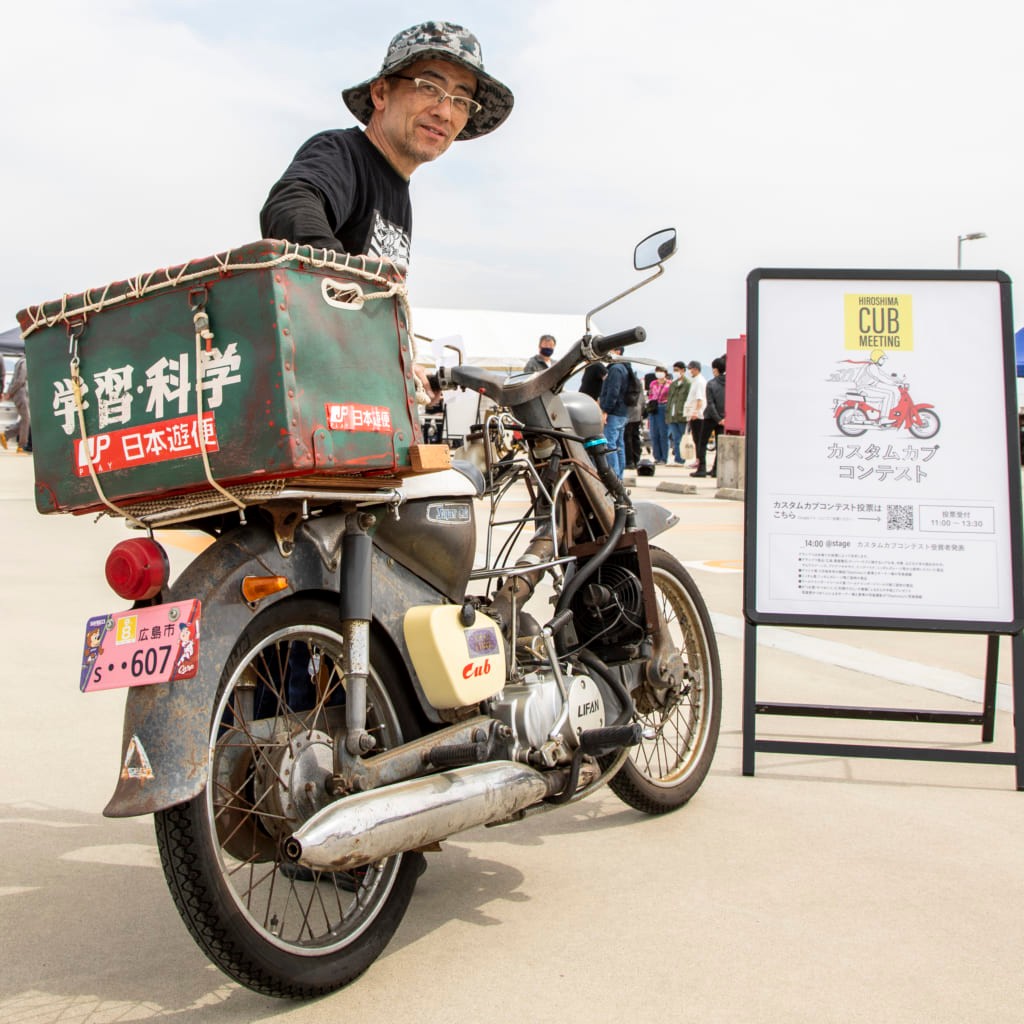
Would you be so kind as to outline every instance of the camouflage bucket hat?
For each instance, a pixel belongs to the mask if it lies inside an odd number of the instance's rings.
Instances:
[[[475,99],[483,106],[479,113],[471,117],[457,138],[461,140],[475,138],[491,132],[505,120],[511,111],[514,101],[513,94],[506,86],[484,71],[481,47],[476,37],[469,31],[450,22],[431,21],[404,30],[392,39],[380,71],[373,78],[343,91],[342,96],[347,107],[362,124],[368,124],[373,110],[369,86],[378,79],[393,74],[418,61],[433,58],[454,62],[471,71],[479,79]]]

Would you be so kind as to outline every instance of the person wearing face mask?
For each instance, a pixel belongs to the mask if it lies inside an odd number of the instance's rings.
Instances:
[[[715,467],[708,472],[708,476],[717,477],[718,446],[720,433],[724,429],[725,417],[726,369],[726,356],[722,355],[711,362],[713,376],[706,384],[706,405],[704,416],[705,452],[713,438],[715,442]]]
[[[551,363],[555,348],[556,342],[553,336],[546,334],[539,339],[538,352],[529,359],[525,365],[523,372],[538,372],[547,368]]]
[[[624,434],[628,419],[630,400],[630,381],[633,374],[632,366],[621,359],[624,348],[618,347],[610,353],[612,357],[599,397],[599,404],[604,420],[604,435],[608,448],[608,462],[613,472],[621,481],[625,467]]]
[[[680,446],[687,428],[687,418],[684,411],[690,388],[690,382],[686,372],[686,364],[682,361],[676,361],[672,366],[677,377],[670,383],[666,408],[666,421],[669,444],[675,465],[685,465],[685,460],[682,456]]]
[[[666,410],[670,385],[666,368],[658,365],[655,370],[655,378],[650,384],[648,390],[648,421],[652,450],[656,465],[666,465],[668,456],[668,438],[666,418]]]
[[[692,437],[695,445],[697,461],[696,470],[689,475],[693,477],[707,477],[706,462],[707,438],[704,428],[704,413],[707,407],[706,392],[706,380],[701,372],[701,363],[692,359],[688,364],[687,368],[691,378],[689,391],[684,410],[689,422]]]

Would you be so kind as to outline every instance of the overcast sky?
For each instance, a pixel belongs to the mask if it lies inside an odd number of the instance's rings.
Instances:
[[[1022,7],[1014,0],[978,0],[949,7],[924,0],[634,1],[520,0],[515,4],[382,2],[225,0],[39,0],[7,9],[2,77],[4,244],[0,329],[24,306],[257,239],[258,212],[267,192],[304,139],[322,128],[352,125],[339,91],[376,73],[392,34],[429,17],[464,23],[481,38],[486,68],[513,89],[517,105],[503,128],[479,140],[456,142],[445,156],[414,174],[412,304],[579,314],[633,283],[632,247],[644,234],[667,225],[680,230],[680,250],[662,279],[601,315],[605,331],[643,323],[650,335],[646,354],[659,359],[710,358],[745,327],[745,279],[754,267],[953,268],[959,234],[984,230],[988,238],[963,244],[964,267],[1024,275]]]

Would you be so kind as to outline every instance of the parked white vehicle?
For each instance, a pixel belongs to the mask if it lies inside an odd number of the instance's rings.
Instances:
[[[0,431],[5,431],[16,423],[19,417],[13,402],[6,399],[0,399]],[[5,390],[13,375],[15,365],[19,357],[18,353],[0,352],[4,363]]]

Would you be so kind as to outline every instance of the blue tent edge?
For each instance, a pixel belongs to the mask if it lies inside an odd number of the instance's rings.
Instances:
[[[19,328],[16,327],[6,331],[0,332],[0,351],[9,352],[24,352],[24,342]]]

